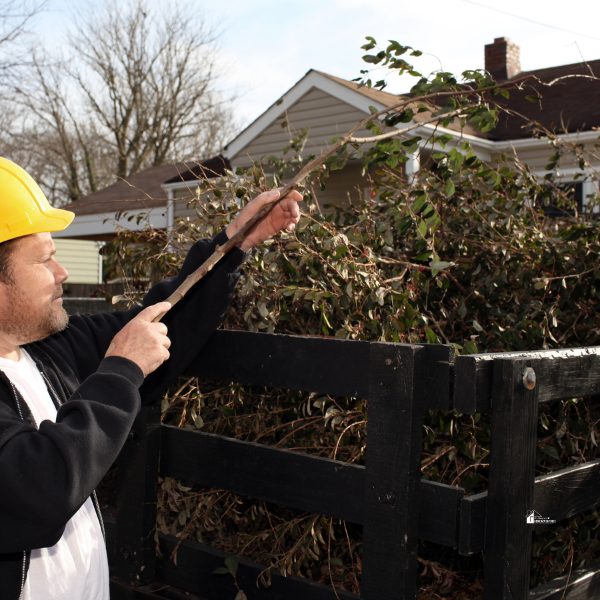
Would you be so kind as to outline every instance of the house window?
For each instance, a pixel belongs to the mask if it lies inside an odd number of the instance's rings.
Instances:
[[[548,186],[548,191],[543,193],[540,198],[543,203],[544,214],[549,217],[554,218],[558,218],[568,216],[574,216],[583,212],[583,182],[566,182],[552,186]]]

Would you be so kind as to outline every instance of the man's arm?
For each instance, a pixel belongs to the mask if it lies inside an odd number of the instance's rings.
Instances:
[[[142,387],[142,397],[145,404],[155,401],[163,396],[171,382],[184,372],[198,354],[214,330],[218,327],[229,304],[239,276],[239,268],[247,257],[246,252],[236,248],[229,253],[198,283],[190,291],[184,299],[165,315],[163,322],[167,325],[172,345],[170,349],[171,358],[149,377]],[[55,353],[62,353],[62,364],[77,364],[77,377],[81,380],[93,373],[109,348],[112,338],[140,309],[85,317],[79,315],[71,318],[69,330],[48,339],[48,345]],[[229,225],[226,230],[212,239],[199,241],[191,248],[179,274],[175,277],[164,280],[155,285],[144,298],[143,305],[148,306],[167,299],[182,282],[212,254],[218,245],[222,245],[249,219],[266,203],[273,201],[279,194],[278,189],[261,194],[249,203]],[[295,191],[277,204],[265,220],[259,223],[244,242],[242,248],[249,249],[261,243],[283,229],[293,230],[300,217],[297,202],[302,199],[299,193]],[[83,354],[81,350],[87,343],[87,348]]]
[[[213,333],[218,327],[229,304],[239,276],[238,268],[246,258],[246,252],[283,230],[293,231],[300,218],[298,203],[303,197],[294,190],[290,195],[277,203],[267,217],[257,225],[242,243],[240,249],[235,248],[222,258],[212,270],[192,288],[188,294],[165,315],[163,322],[167,324],[172,342],[170,359],[147,378],[141,389],[144,404],[158,400],[163,396],[171,382],[183,373],[193,361]],[[146,296],[144,303],[148,304],[168,298],[182,282],[212,254],[217,243],[221,246],[231,237],[257,212],[267,203],[272,202],[279,197],[279,190],[272,190],[261,194],[249,203],[228,226],[225,231],[214,238],[212,251],[208,255],[205,248],[200,254],[196,245],[190,252],[178,277],[159,284]]]
[[[56,422],[44,421],[38,430],[21,419],[11,400],[10,385],[1,385],[0,414],[0,477],[4,483],[0,488],[0,554],[53,545],[58,541],[67,522],[89,495],[115,459],[140,408],[139,388],[146,374],[146,397],[150,400],[160,397],[173,377],[188,365],[217,326],[227,306],[238,276],[237,269],[246,256],[240,249],[230,252],[210,274],[159,323],[150,322],[168,306],[159,304],[218,244],[226,240],[224,232],[210,241],[199,242],[191,250],[178,277],[158,283],[144,299],[149,307],[118,316],[110,315],[92,319],[80,317],[81,325],[42,342],[59,367],[68,365],[70,360],[78,363],[79,376],[90,371],[68,401],[58,411]],[[274,227],[282,228],[286,222],[283,209],[279,222],[258,228],[252,243],[261,242],[275,233]],[[240,217],[249,218],[260,206],[250,203]],[[153,373],[149,372],[171,352],[171,358]],[[111,341],[115,344],[110,357],[102,358]],[[114,326],[123,324],[122,331],[112,338]],[[174,340],[170,348],[166,332]]]
[[[3,482],[0,491],[0,554],[51,546],[59,540],[68,521],[87,499],[117,457],[141,405],[139,389],[145,375],[168,358],[169,341],[165,334],[165,325],[151,321],[169,307],[165,302],[142,311],[115,339],[116,354],[104,359],[97,370],[76,389],[69,400],[58,409],[56,422],[45,420],[36,428],[22,419],[23,401],[5,377],[0,378],[0,478]]]

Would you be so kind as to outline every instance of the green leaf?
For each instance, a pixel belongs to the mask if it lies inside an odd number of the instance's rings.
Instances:
[[[450,198],[454,195],[455,191],[455,186],[452,180],[448,180],[447,184],[446,185],[446,194],[448,198]]]
[[[559,455],[557,451],[554,447],[550,445],[547,445],[543,447],[542,452],[551,458],[555,460],[559,460]]]
[[[437,338],[435,334],[430,328],[426,328],[426,338],[428,343],[433,344],[437,342]]]
[[[468,354],[477,354],[478,352],[477,346],[471,341],[469,340],[465,342],[464,347]]]
[[[427,233],[427,227],[425,221],[421,219],[419,222],[418,229],[418,230],[424,238],[425,237]]]
[[[438,271],[441,271],[449,267],[454,266],[455,263],[445,261],[441,261],[435,259],[430,262],[430,267]]]
[[[247,600],[247,597],[245,593],[241,590],[240,589],[236,595],[235,600]]]
[[[540,97],[542,96],[527,95],[526,98],[528,101],[533,103],[540,102],[542,98]]]
[[[224,567],[220,567],[211,572],[214,574],[223,575],[221,574],[226,574],[230,573],[229,569],[228,569]]]
[[[228,418],[234,416],[235,412],[234,411],[231,407],[224,405],[220,405],[220,410],[224,418]]]
[[[224,560],[227,570],[234,576],[235,576],[237,572],[238,566],[238,562],[235,558],[231,557],[229,557]]]
[[[413,211],[414,213],[418,214],[423,207],[426,201],[427,201],[427,197],[423,194],[416,199],[413,205]]]

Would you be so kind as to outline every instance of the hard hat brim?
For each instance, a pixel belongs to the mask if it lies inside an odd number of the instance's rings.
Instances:
[[[75,216],[73,212],[52,207],[45,207],[44,211],[37,214],[32,222],[28,217],[26,222],[18,223],[16,227],[12,227],[5,229],[0,234],[0,242],[37,233],[62,231],[72,222]]]

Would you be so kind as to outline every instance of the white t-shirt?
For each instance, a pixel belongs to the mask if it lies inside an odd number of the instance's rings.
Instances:
[[[30,564],[21,600],[109,600],[109,580],[106,550],[101,528],[92,501],[88,498],[84,504],[68,523],[62,537],[56,545],[50,548],[32,550]],[[26,402],[38,426],[44,420],[55,421],[57,412],[44,381],[34,362],[25,351],[21,348],[20,360],[16,362],[0,357],[0,368],[13,383]]]

